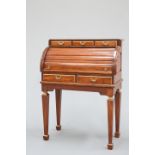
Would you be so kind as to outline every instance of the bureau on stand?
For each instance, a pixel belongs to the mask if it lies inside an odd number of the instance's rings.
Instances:
[[[122,67],[121,63],[122,53],[122,41],[119,39],[113,39],[91,40],[57,40],[51,39],[49,41],[49,45],[44,51],[42,56],[40,65],[41,75],[42,101],[43,114],[44,132],[43,139],[48,141],[49,137],[48,131],[49,109],[49,91],[55,91],[56,103],[56,108],[57,122],[56,129],[61,131],[61,98],[62,90],[69,90],[88,91],[97,92],[108,97],[107,101],[108,121],[108,141],[107,148],[111,150],[113,147],[113,141],[112,143],[113,135],[113,116],[115,112],[115,131],[114,136],[119,139],[120,135],[120,113],[121,91],[121,86],[122,80],[121,75]]]

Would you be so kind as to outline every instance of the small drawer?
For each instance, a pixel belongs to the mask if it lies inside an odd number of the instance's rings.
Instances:
[[[60,82],[65,83],[74,83],[75,81],[75,76],[73,75],[69,75],[55,74],[43,74],[43,81],[53,82],[58,83]]]
[[[55,47],[70,47],[71,45],[71,41],[62,41],[64,40],[59,41],[55,41],[51,40],[49,43],[50,46]]]
[[[94,45],[94,41],[73,41],[73,46],[78,47],[93,47]]]
[[[98,47],[106,47],[113,48],[117,47],[117,41],[95,41],[95,46]]]
[[[98,76],[84,76],[80,75],[78,76],[77,77],[77,82],[81,84],[112,84],[112,77],[108,77]]]

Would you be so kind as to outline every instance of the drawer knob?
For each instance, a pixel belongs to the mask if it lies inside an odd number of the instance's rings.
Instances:
[[[80,41],[80,45],[83,45],[81,46],[85,45],[86,42],[82,41]]]
[[[61,75],[56,75],[56,79],[58,80],[61,79]]]
[[[96,82],[96,78],[91,78],[90,81],[92,82]]]
[[[65,42],[61,41],[57,43],[61,46],[65,44],[63,43]]]

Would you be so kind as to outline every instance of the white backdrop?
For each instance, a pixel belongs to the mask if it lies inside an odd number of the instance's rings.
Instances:
[[[107,116],[106,97],[101,96],[97,93],[70,91],[63,91],[62,100],[62,132],[55,132],[56,119],[55,112],[55,105],[54,92],[51,93],[50,100],[50,126],[49,130],[50,136],[50,140],[45,143],[42,139],[42,113],[40,79],[40,60],[43,49],[47,46],[49,38],[88,38],[92,39],[109,38],[118,38],[123,39],[123,61],[122,65],[123,69],[123,84],[122,95],[121,118],[121,138],[114,140],[114,149],[112,153],[117,154],[128,154],[128,107],[129,103],[128,92],[128,34],[128,0],[59,0],[27,0],[27,155],[36,154],[42,155],[54,153],[54,155],[65,154],[77,154],[110,154],[105,148],[107,141]]]

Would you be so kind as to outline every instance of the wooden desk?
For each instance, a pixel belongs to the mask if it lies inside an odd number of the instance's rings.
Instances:
[[[67,90],[71,90],[88,91],[98,92],[102,95],[108,96],[107,104],[108,116],[108,140],[107,149],[113,149],[112,136],[113,138],[113,120],[114,102],[115,104],[115,137],[119,139],[120,133],[119,129],[120,123],[120,104],[121,92],[120,94],[122,78],[121,77],[121,60],[122,56],[121,45],[122,43],[120,39],[105,39],[101,40],[49,40],[49,45],[44,51],[41,60],[40,67],[41,73],[42,99],[43,113],[44,131],[43,140],[49,140],[48,128],[49,106],[49,96],[48,91],[52,91],[55,90],[56,100],[57,125],[56,128],[57,130],[61,130],[60,116],[61,114],[61,94],[63,89]]]

